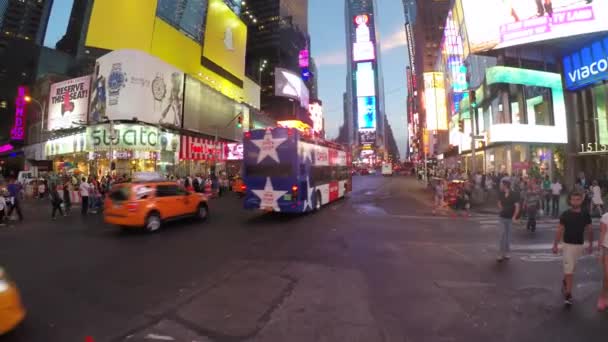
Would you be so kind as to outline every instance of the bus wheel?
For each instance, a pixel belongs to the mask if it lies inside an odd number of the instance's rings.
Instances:
[[[314,207],[313,209],[314,211],[318,211],[321,208],[322,204],[322,200],[320,191],[317,191],[315,195]]]

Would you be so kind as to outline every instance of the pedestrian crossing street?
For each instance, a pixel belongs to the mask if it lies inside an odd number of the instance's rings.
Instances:
[[[517,224],[514,223],[511,247],[511,256],[516,259],[526,262],[561,262],[562,258],[561,253],[553,254],[551,250],[553,245],[552,243],[554,235],[559,223],[559,219],[553,218],[542,218],[537,221],[536,232],[522,235],[517,232],[526,232],[526,224],[527,220],[523,219]],[[496,215],[476,214],[469,219],[478,223],[481,230],[498,232],[499,223],[499,219]],[[580,260],[587,260],[591,261],[597,258],[596,252],[594,248],[594,254],[590,255],[586,254],[581,257]],[[599,218],[593,218],[593,225],[594,229],[599,229]],[[537,237],[532,240],[528,239],[529,235]]]
[[[499,224],[500,219],[496,215],[482,214],[478,214],[471,217],[471,219],[477,222],[483,230],[492,230],[497,228]],[[559,223],[559,219],[550,217],[548,218],[543,218],[537,219],[536,230],[539,231],[556,231]],[[523,218],[516,224],[513,225],[514,229],[520,228],[525,229],[526,227],[527,219]],[[593,224],[594,228],[599,226],[599,218],[593,218]]]

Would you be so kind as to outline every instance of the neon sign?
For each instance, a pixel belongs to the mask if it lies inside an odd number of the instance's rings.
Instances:
[[[11,130],[11,140],[24,140],[25,134],[25,111],[26,101],[25,99],[27,91],[27,87],[21,85],[18,89],[18,94],[15,103],[16,110],[15,113],[15,122],[13,127]]]
[[[11,151],[14,147],[10,144],[6,144],[4,145],[0,145],[0,153]]]

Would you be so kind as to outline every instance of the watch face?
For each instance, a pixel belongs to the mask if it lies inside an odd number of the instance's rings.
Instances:
[[[155,99],[155,100],[159,101],[163,99],[165,97],[166,91],[166,87],[163,79],[159,77],[156,77],[152,82],[151,89],[152,87],[152,92]]]
[[[109,77],[108,85],[111,90],[116,90],[120,89],[123,85],[125,81],[125,77],[123,73],[119,72],[112,72]]]

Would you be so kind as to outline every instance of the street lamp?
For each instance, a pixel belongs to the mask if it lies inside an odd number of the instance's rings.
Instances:
[[[32,97],[28,95],[27,94],[24,98],[25,102],[29,104],[30,103],[34,103],[38,105],[41,111],[41,127],[40,131],[41,135],[41,139],[42,139],[42,135],[44,131],[45,112],[46,110],[46,103],[40,103],[39,101]]]

